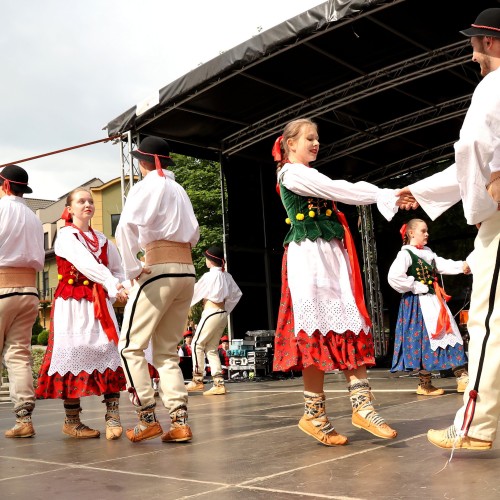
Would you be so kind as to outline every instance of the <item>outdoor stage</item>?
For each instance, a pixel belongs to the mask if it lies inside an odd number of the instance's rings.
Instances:
[[[63,410],[61,401],[39,401],[35,411],[36,437],[16,440],[0,437],[0,498],[5,499],[90,499],[168,499],[194,498],[207,499],[293,499],[298,498],[365,499],[497,499],[500,494],[500,453],[498,445],[488,452],[455,451],[453,459],[443,471],[451,453],[430,445],[425,437],[427,429],[448,426],[463,397],[455,392],[455,378],[437,379],[435,385],[446,389],[444,396],[424,397],[415,395],[417,380],[413,377],[394,377],[385,369],[372,369],[369,376],[377,404],[386,420],[400,432],[395,440],[380,440],[350,424],[350,405],[342,374],[327,374],[327,409],[338,431],[349,436],[349,445],[341,447],[325,447],[300,431],[296,425],[302,413],[302,378],[229,383],[230,395],[205,397],[200,393],[189,397],[189,413],[194,435],[192,443],[165,444],[159,439],[132,444],[125,438],[110,443],[106,439],[74,440],[62,434]],[[104,406],[97,397],[82,398],[82,421],[104,432]],[[124,392],[122,399],[122,420],[126,428],[136,424],[136,416]],[[2,432],[14,423],[11,403],[0,403],[0,427]],[[168,414],[161,406],[159,417],[166,428]]]

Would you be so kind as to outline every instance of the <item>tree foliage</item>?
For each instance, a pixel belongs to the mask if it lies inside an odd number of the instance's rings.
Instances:
[[[169,167],[175,174],[177,182],[183,186],[191,200],[200,228],[200,239],[197,245],[193,250],[193,261],[198,279],[207,270],[203,253],[210,245],[217,245],[222,247],[223,233],[223,214],[221,193],[220,170],[219,163],[211,161],[197,159],[190,157],[174,154],[175,167]],[[196,323],[201,313],[201,305],[193,307],[192,318]]]

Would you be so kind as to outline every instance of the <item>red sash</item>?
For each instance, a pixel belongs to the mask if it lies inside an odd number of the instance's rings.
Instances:
[[[371,327],[372,323],[365,304],[364,295],[360,269],[355,245],[344,214],[336,209],[337,217],[344,229],[344,245],[348,254],[352,272],[354,290],[352,291],[358,308],[367,325]]]
[[[106,297],[103,286],[100,284],[94,283],[93,290],[93,301],[95,318],[98,319],[109,340],[118,344],[118,335],[113,321],[110,314],[107,306]]]
[[[450,333],[453,331],[448,313],[445,306],[445,302],[448,302],[451,298],[451,296],[447,295],[442,287],[438,283],[437,281],[434,281],[433,285],[435,292],[437,298],[440,304],[440,310],[439,314],[435,333],[430,336],[433,338],[437,338],[443,333]]]

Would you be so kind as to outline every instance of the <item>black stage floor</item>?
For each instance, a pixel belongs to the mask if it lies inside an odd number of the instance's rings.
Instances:
[[[343,376],[339,374],[327,374],[327,409],[338,431],[349,436],[349,445],[340,447],[325,447],[300,431],[296,425],[303,411],[301,378],[276,380],[229,383],[230,395],[206,397],[200,394],[190,396],[189,413],[194,436],[191,443],[166,444],[157,439],[134,444],[123,438],[109,443],[106,439],[76,440],[62,434],[63,409],[61,401],[41,401],[37,403],[34,419],[37,435],[28,439],[7,439],[0,435],[0,499],[72,499],[76,500],[127,499],[277,499],[323,498],[338,499],[500,499],[500,452],[497,444],[488,452],[456,451],[451,462],[447,464],[450,453],[430,445],[426,438],[426,430],[448,426],[463,397],[455,392],[454,378],[436,379],[435,385],[446,389],[444,396],[428,397],[415,395],[416,379],[412,377],[394,377],[384,369],[371,369],[369,375],[377,406],[383,415],[400,433],[395,440],[380,440],[350,424],[350,405]],[[82,399],[82,421],[104,432],[103,406],[97,396]],[[2,433],[14,422],[10,403],[0,403],[0,426]],[[121,415],[125,427],[135,426],[136,416],[124,393]],[[161,422],[166,426],[168,414],[162,407],[158,412]]]

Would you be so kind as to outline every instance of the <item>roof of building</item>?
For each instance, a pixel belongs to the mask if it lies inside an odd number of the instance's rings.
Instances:
[[[28,206],[32,211],[36,213],[37,210],[45,208],[55,202],[55,200],[50,200],[24,197],[25,200]]]

